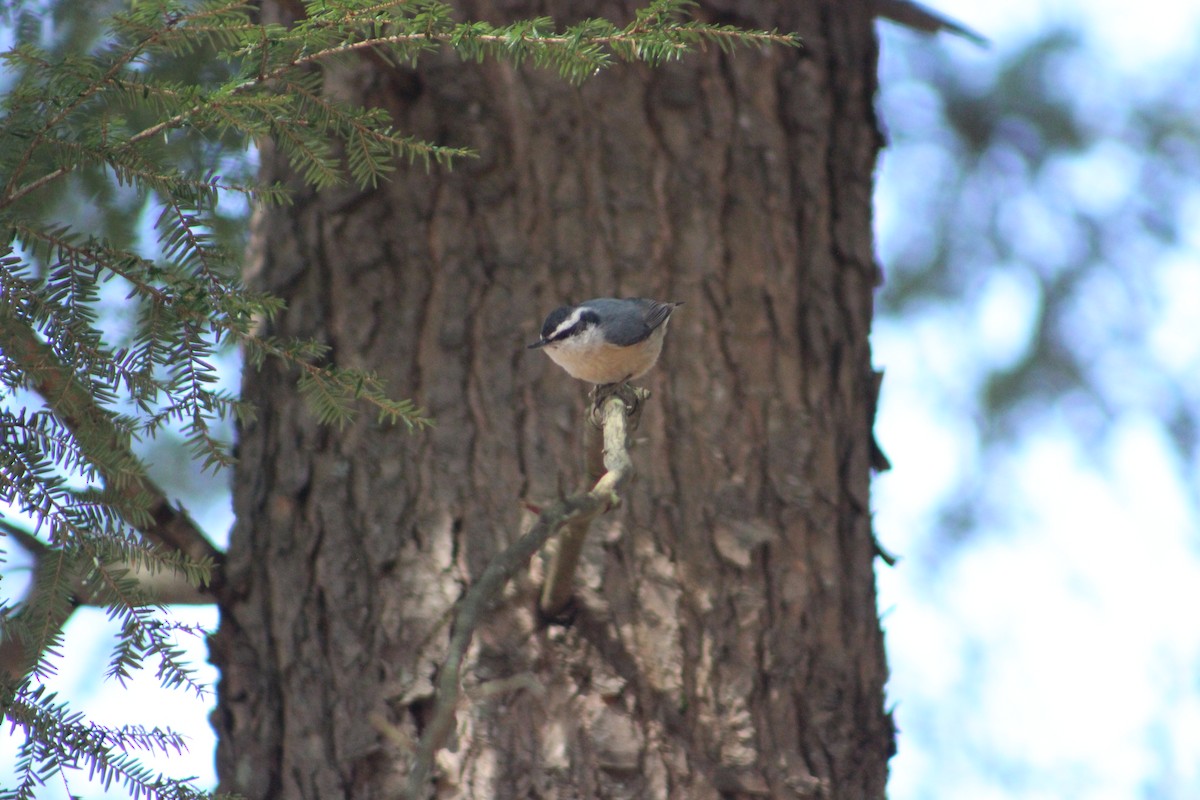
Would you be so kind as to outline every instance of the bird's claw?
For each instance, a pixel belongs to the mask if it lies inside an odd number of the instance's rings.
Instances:
[[[629,431],[635,430],[639,421],[643,402],[651,396],[648,390],[632,386],[625,382],[596,385],[591,393],[591,404],[589,418],[592,424],[599,428],[603,427],[603,407],[606,400],[614,395],[623,401],[627,409],[627,426]]]

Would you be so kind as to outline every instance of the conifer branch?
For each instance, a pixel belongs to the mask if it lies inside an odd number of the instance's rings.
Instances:
[[[21,675],[53,653],[60,629],[78,603],[69,579],[70,552],[79,551],[94,560],[94,572],[110,593],[109,602],[127,609],[145,604],[146,597],[132,594],[137,586],[123,581],[121,561],[148,566],[152,553],[136,543],[114,539],[121,525],[107,511],[115,508],[154,545],[182,555],[182,559],[167,559],[158,567],[178,571],[198,585],[210,583],[222,556],[182,510],[175,508],[147,476],[128,448],[129,438],[71,371],[60,364],[49,346],[39,341],[30,329],[0,306],[0,348],[31,380],[32,388],[40,394],[77,443],[81,457],[95,465],[100,478],[112,487],[98,506],[80,498],[71,498],[51,484],[35,493],[43,499],[42,519],[49,518],[56,546],[39,558],[39,572],[50,571],[31,588],[31,598],[26,604],[26,613],[37,622],[35,629],[24,628],[21,664],[6,663],[10,675]],[[20,487],[23,475],[13,473],[5,483]],[[36,474],[41,467],[26,461],[23,472]]]
[[[519,63],[529,58],[538,66],[556,66],[565,78],[578,82],[611,64],[610,53],[623,60],[639,60],[654,64],[678,57],[708,42],[727,50],[738,45],[800,45],[799,37],[774,31],[755,31],[679,19],[688,4],[679,0],[656,0],[623,29],[603,19],[591,19],[562,31],[555,31],[550,20],[543,18],[498,27],[483,22],[457,23],[450,18],[450,7],[435,4],[387,3],[304,20],[292,31],[244,22],[199,24],[199,19],[243,18],[245,3],[231,2],[212,10],[173,16],[158,30],[122,17],[125,32],[137,32],[144,38],[119,56],[33,137],[0,196],[0,210],[71,172],[69,167],[59,167],[22,186],[16,185],[37,148],[44,142],[47,135],[90,99],[106,89],[120,88],[119,73],[140,55],[159,46],[178,46],[177,38],[185,34],[204,35],[239,43],[228,55],[252,64],[267,61],[271,65],[232,85],[223,86],[163,120],[129,136],[120,147],[127,149],[181,127],[204,114],[231,112],[238,96],[263,91],[306,67],[364,51],[393,51],[403,60],[409,60],[437,45],[450,45],[463,59],[478,60],[486,55]],[[441,161],[467,154],[465,150],[399,139],[406,151],[410,146]],[[300,128],[280,123],[271,131],[304,152],[313,146]],[[306,152],[309,175],[328,185],[333,182],[331,172],[319,168],[325,161],[319,152]],[[228,113],[224,122],[244,134],[255,135],[262,130],[242,114]],[[406,25],[394,33],[360,35],[357,31]],[[280,57],[271,54],[290,44],[294,53]],[[331,40],[327,47],[310,47],[323,36]],[[407,19],[403,13],[411,6],[419,11]],[[394,17],[382,14],[387,10],[400,10]]]
[[[389,397],[384,381],[374,372],[356,369],[318,366],[312,362],[324,356],[328,348],[316,342],[287,342],[272,338],[263,338],[242,331],[230,330],[245,347],[249,366],[259,366],[268,355],[300,369],[299,390],[322,423],[344,425],[354,419],[353,401],[362,400],[375,407],[379,421],[394,424],[401,421],[411,430],[425,427],[433,423],[411,400],[394,400]]]
[[[154,800],[202,800],[210,795],[192,788],[185,783],[154,773],[142,765],[131,753],[136,751],[180,754],[187,749],[186,740],[178,734],[157,728],[149,729],[138,726],[108,727],[85,721],[79,712],[73,712],[65,702],[57,702],[57,697],[40,686],[35,688],[18,688],[6,698],[5,713],[12,726],[25,730],[25,740],[18,750],[15,768],[18,785],[9,795],[15,798],[36,797],[35,790],[44,783],[46,774],[54,771],[63,762],[80,764],[108,790],[115,781],[121,783],[132,797],[145,796]]]
[[[0,209],[8,204],[8,199],[14,195],[13,190],[37,149],[52,132],[56,131],[71,114],[113,80],[115,76],[139,55],[143,48],[130,48],[118,57],[103,76],[81,90],[73,100],[63,105],[60,111],[46,120],[41,130],[35,133],[10,174],[3,191],[0,194]]]
[[[197,563],[215,563],[221,560],[221,553],[182,511],[174,509],[164,494],[149,481],[142,467],[129,451],[128,436],[113,422],[112,415],[99,405],[88,388],[78,381],[74,374],[59,363],[52,349],[38,340],[31,329],[0,307],[0,349],[27,375],[32,377],[32,387],[49,405],[58,419],[72,432],[84,457],[99,466],[101,477],[118,488],[120,499],[143,506],[149,523],[138,527],[150,541],[167,549],[181,552]]]

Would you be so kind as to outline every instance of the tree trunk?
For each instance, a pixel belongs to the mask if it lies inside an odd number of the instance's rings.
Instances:
[[[639,471],[620,508],[597,520],[583,555],[574,618],[546,624],[535,613],[542,561],[513,582],[477,632],[465,668],[455,741],[436,761],[438,798],[883,798],[894,731],[882,705],[886,668],[876,610],[868,490],[874,393],[868,339],[876,274],[871,239],[872,170],[879,140],[873,116],[876,46],[868,1],[800,0],[758,4],[754,18],[703,8],[720,21],[801,32],[806,47],[707,51],[657,69],[622,64],[573,89],[545,70],[431,55],[414,72],[369,62],[331,74],[327,90],[388,108],[406,132],[480,151],[451,170],[406,168],[379,190],[308,192],[257,219],[252,263],[258,284],[289,304],[270,332],[322,339],[335,363],[373,368],[431,413],[437,426],[416,434],[377,423],[368,410],[345,428],[320,426],[297,394],[294,377],[273,364],[246,374],[243,392],[261,411],[241,432],[227,600],[211,656],[222,672],[217,711],[219,789],[257,798],[398,798],[415,742],[428,718],[454,605],[494,556],[531,524],[526,504],[546,502],[577,483],[585,388],[525,344],[534,340],[543,315],[564,301],[611,295],[686,301],[673,318],[662,360],[641,382],[652,390],[632,456]],[[628,21],[632,9],[607,4],[565,11],[555,6],[559,24],[592,14]],[[462,10],[499,21],[547,11],[503,3]],[[282,158],[263,152],[267,177],[289,180]]]

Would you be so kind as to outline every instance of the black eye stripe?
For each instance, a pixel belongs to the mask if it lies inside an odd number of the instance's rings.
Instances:
[[[588,328],[599,324],[600,320],[596,312],[589,309],[574,309],[572,313],[557,321],[557,324],[550,328],[544,335],[548,341],[560,341],[577,334]]]

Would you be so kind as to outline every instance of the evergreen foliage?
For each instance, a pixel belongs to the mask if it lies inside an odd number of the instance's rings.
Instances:
[[[17,768],[19,785],[0,797],[25,798],[62,769],[83,766],[106,785],[117,780],[135,797],[192,797],[201,794],[187,783],[154,775],[136,761],[133,751],[180,751],[184,742],[171,732],[105,728],[89,723],[41,686],[61,656],[61,626],[79,603],[104,605],[123,627],[106,672],[122,682],[151,659],[164,684],[198,690],[141,575],[166,571],[201,587],[214,580],[215,551],[179,509],[170,509],[130,445],[170,427],[182,431],[193,458],[206,469],[227,466],[233,457],[217,423],[254,414],[246,403],[220,388],[213,356],[224,347],[241,346],[251,367],[273,357],[294,366],[303,395],[323,422],[345,424],[365,402],[384,421],[416,428],[429,423],[411,401],[394,399],[375,373],[331,365],[320,343],[263,337],[259,323],[281,312],[281,301],[243,286],[239,262],[248,205],[289,202],[285,186],[260,184],[253,176],[253,143],[268,139],[288,157],[296,173],[318,189],[348,183],[372,187],[407,160],[431,169],[470,155],[467,149],[424,142],[393,128],[384,110],[350,106],[322,92],[324,66],[369,54],[391,65],[413,64],[428,52],[448,47],[464,59],[495,58],[554,69],[565,79],[578,82],[618,61],[664,62],[703,45],[797,44],[795,37],[691,21],[681,0],[655,0],[624,27],[596,18],[561,29],[545,17],[506,25],[456,21],[453,7],[435,0],[307,0],[300,19],[288,26],[260,22],[254,5],[240,0],[135,0],[106,18],[92,18],[101,5],[60,3],[50,9],[9,5],[1,12],[15,42],[0,58],[0,372],[0,502],[34,521],[32,532],[5,520],[0,529],[35,555],[34,578],[26,598],[0,597],[0,642],[9,647],[0,667],[0,701],[9,724],[25,736]],[[114,323],[101,298],[117,287],[129,313]],[[164,530],[174,524],[190,532],[187,547]]]

